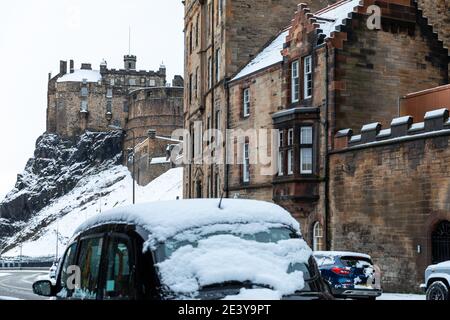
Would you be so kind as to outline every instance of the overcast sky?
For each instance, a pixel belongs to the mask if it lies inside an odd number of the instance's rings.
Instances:
[[[0,134],[0,202],[6,193],[13,188],[18,173],[22,172],[27,161],[33,154],[36,139],[45,131],[46,100],[48,72],[55,74],[59,71],[59,60],[75,59],[76,69],[83,62],[90,62],[97,70],[102,59],[106,59],[109,68],[123,68],[123,55],[128,53],[128,37],[130,25],[132,31],[131,50],[138,58],[138,69],[157,70],[163,60],[166,66],[169,82],[175,74],[183,74],[183,6],[180,0],[16,0],[0,4]]]

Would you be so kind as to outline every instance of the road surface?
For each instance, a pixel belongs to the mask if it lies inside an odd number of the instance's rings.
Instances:
[[[4,299],[14,300],[18,299],[23,300],[45,300],[46,298],[35,295],[32,291],[32,285],[35,280],[39,277],[48,274],[48,271],[34,271],[0,270],[0,300],[6,300]]]

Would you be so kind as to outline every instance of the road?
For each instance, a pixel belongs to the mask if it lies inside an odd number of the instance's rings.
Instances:
[[[18,271],[0,270],[0,300],[6,300],[4,299],[15,300],[17,299],[22,300],[46,300],[47,298],[34,295],[32,291],[32,283],[39,277],[48,274],[48,271]],[[425,300],[425,296],[423,295],[394,294],[386,293],[376,300]]]
[[[46,298],[35,295],[32,291],[32,285],[35,280],[40,276],[48,274],[48,271],[32,271],[0,270],[0,300],[8,299],[13,300],[19,299],[20,300],[45,300]]]

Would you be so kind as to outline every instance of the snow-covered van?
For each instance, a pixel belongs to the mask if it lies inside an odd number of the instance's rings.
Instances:
[[[327,299],[331,298],[321,277],[311,250],[301,236],[298,222],[286,211],[275,204],[251,200],[213,199],[198,199],[151,203],[116,209],[99,215],[87,221],[77,229],[59,265],[55,285],[45,280],[36,282],[33,286],[35,294],[65,299],[204,299],[208,300],[223,299]]]

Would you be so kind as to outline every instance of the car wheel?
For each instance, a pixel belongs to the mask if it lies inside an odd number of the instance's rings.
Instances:
[[[449,290],[447,286],[444,282],[440,281],[435,281],[437,282],[433,282],[427,290],[426,295],[426,299],[429,300],[449,300]]]

